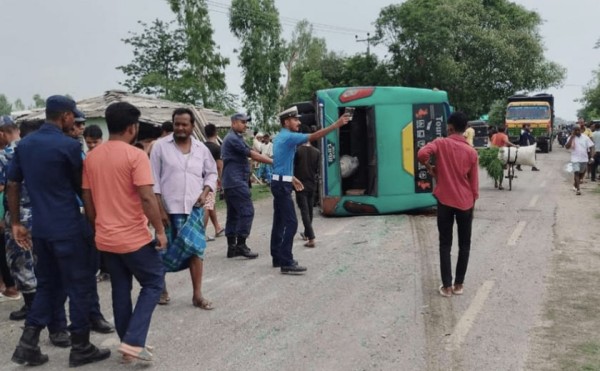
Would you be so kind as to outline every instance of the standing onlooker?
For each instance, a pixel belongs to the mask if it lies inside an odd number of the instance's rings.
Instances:
[[[440,264],[442,283],[438,290],[443,297],[450,297],[453,293],[461,296],[469,259],[474,205],[478,197],[478,159],[477,152],[466,143],[463,134],[467,124],[467,117],[463,113],[455,112],[448,119],[448,137],[437,139],[429,143],[419,150],[418,155],[419,162],[427,167],[429,172],[436,178],[436,184],[433,194],[438,201],[437,214],[437,222],[439,234]],[[452,278],[451,252],[453,228],[455,218],[457,226],[459,251],[455,277],[453,285]],[[431,159],[435,157],[435,165],[431,164]]]
[[[260,163],[257,173],[257,177],[261,180],[266,182],[269,187],[271,182],[272,176],[272,164],[264,163]],[[261,154],[269,158],[273,159],[273,145],[270,138],[270,136],[268,133],[263,135],[262,140],[263,140],[261,150]]]
[[[103,134],[101,128],[97,125],[91,125],[86,127],[83,133],[83,137],[87,147],[88,151],[91,151],[103,142]]]
[[[571,135],[568,139],[565,148],[571,151],[571,162],[574,174],[574,185],[573,189],[576,193],[576,195],[581,195],[580,185],[583,180],[588,164],[592,162],[595,154],[594,147],[594,142],[587,136],[582,134],[581,126],[575,126]]]
[[[312,225],[314,200],[317,188],[317,180],[316,178],[319,167],[320,151],[307,142],[297,148],[294,163],[294,175],[302,185],[299,189],[296,189],[296,201],[301,213],[304,231],[301,235],[303,239],[309,241],[303,246],[310,247],[315,247],[315,234]]]
[[[0,172],[6,174],[6,164],[9,162],[7,157],[11,157],[14,150],[11,145],[18,137],[19,130],[17,124],[16,126],[10,117],[6,115],[0,117]],[[4,238],[0,238],[0,262],[1,282],[4,286],[0,290],[0,301],[11,300],[21,300],[21,295],[17,289],[15,281],[11,275],[9,266],[7,262],[6,247],[6,242]],[[4,234],[4,229],[10,226],[4,224],[4,193],[6,181],[5,176],[3,176],[0,185],[0,207],[2,210],[2,215],[0,215],[0,237]]]
[[[97,348],[89,342],[90,330],[89,316],[95,284],[94,269],[92,256],[84,237],[82,216],[75,195],[80,193],[82,160],[80,143],[64,134],[72,131],[75,117],[83,116],[72,99],[54,95],[46,100],[46,121],[38,131],[29,135],[19,143],[9,167],[7,191],[9,211],[11,215],[12,233],[17,244],[26,249],[33,248],[37,260],[35,272],[38,283],[35,299],[28,313],[22,336],[12,358],[14,362],[21,364],[38,365],[48,362],[48,356],[41,353],[38,343],[40,331],[52,321],[54,307],[57,298],[63,299],[63,289],[69,299],[71,348],[69,366],[77,366],[106,359],[110,356],[110,350]],[[20,203],[20,185],[25,180],[32,207],[32,225],[31,234],[21,222]]]
[[[519,140],[519,146],[530,146],[535,144],[536,143],[535,139],[531,133],[530,125],[528,124],[524,124],[523,127]],[[522,171],[521,165],[520,164],[516,166],[517,171]],[[538,167],[533,166],[531,171],[539,171]]]
[[[246,131],[246,125],[250,121],[250,117],[242,113],[235,113],[231,118],[231,129],[224,139],[221,149],[223,164],[223,174],[222,181],[227,209],[227,215],[225,231],[228,246],[227,253],[228,258],[243,256],[249,259],[257,258],[258,254],[253,252],[246,244],[246,240],[250,233],[254,215],[254,211],[249,184],[251,173],[248,157],[255,161],[272,164],[273,160],[250,148],[244,141],[243,136]]]
[[[221,158],[221,147],[218,143],[218,136],[216,126],[210,122],[204,127],[207,138],[205,144],[210,151],[212,156],[216,163],[218,175],[217,186],[217,190],[209,192],[204,206],[205,212],[204,222],[205,230],[207,230],[209,218],[212,223],[215,230],[215,237],[220,237],[224,235],[225,229],[220,225],[215,207],[216,201],[216,194],[221,190],[221,181],[223,166],[223,162]],[[211,240],[208,236],[207,236],[207,240]]]
[[[500,148],[505,147],[515,147],[518,146],[510,142],[508,137],[505,133],[505,127],[498,127],[496,133],[491,137],[490,146],[492,147],[496,147]],[[498,179],[494,179],[495,183],[495,187],[500,190],[504,189],[502,185],[504,177],[504,170],[502,176]]]
[[[193,112],[186,108],[178,108],[173,113],[172,117],[174,129],[174,133],[156,141],[151,154],[151,162],[154,178],[154,192],[157,198],[163,224],[170,227],[172,240],[175,240],[190,216],[194,212],[200,212],[206,201],[208,194],[215,191],[218,176],[216,164],[209,150],[204,144],[192,137],[194,122]],[[204,309],[213,309],[212,304],[202,296],[201,288],[203,269],[203,255],[193,255],[188,263],[193,287],[193,295],[192,302],[194,306]],[[192,242],[196,248],[195,251],[204,251],[200,246],[205,247],[205,233],[206,225],[195,236]]]
[[[157,201],[152,188],[154,183],[149,159],[144,151],[132,146],[138,136],[140,111],[130,103],[118,102],[107,107],[105,115],[110,136],[107,142],[90,152],[85,162],[83,178],[83,196],[86,213],[90,222],[95,226],[95,238],[98,249],[106,253],[108,267],[111,278],[113,310],[117,332],[121,341],[119,349],[125,360],[136,358],[148,361],[152,360],[152,355],[146,347],[146,340],[152,315],[163,288],[164,271],[161,259],[157,250],[166,247],[167,241]],[[132,276],[140,283],[141,289],[134,310],[131,299]],[[156,232],[157,246],[148,228],[148,218]]]
[[[591,180],[596,182],[596,175],[598,167],[600,164],[600,123],[596,123],[594,126],[594,131],[592,135],[592,140],[594,143],[594,154],[593,159],[594,161],[592,165],[591,172]]]
[[[299,265],[293,258],[292,249],[294,236],[297,230],[298,223],[292,198],[293,184],[293,175],[294,159],[297,146],[309,142],[315,141],[334,131],[349,122],[349,114],[344,114],[333,124],[310,135],[298,133],[300,122],[297,107],[295,106],[280,113],[279,117],[282,128],[273,143],[274,164],[273,169],[273,179],[271,183],[271,191],[274,197],[274,211],[270,245],[273,267],[280,267],[281,273],[289,273],[293,274],[305,272],[307,268]],[[294,188],[301,190],[303,185],[296,183]]]
[[[468,126],[463,135],[464,135],[465,138],[468,144],[472,147],[474,146],[474,143],[475,131],[472,127],[471,124],[468,124]]]

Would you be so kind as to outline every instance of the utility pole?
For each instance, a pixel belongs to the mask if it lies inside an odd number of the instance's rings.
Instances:
[[[373,36],[374,37],[370,37],[370,33],[367,33],[367,37],[364,39],[360,39],[359,40],[358,35],[355,35],[356,42],[366,42],[367,46],[367,57],[371,56],[370,55],[370,46],[374,41],[378,40],[377,37]]]

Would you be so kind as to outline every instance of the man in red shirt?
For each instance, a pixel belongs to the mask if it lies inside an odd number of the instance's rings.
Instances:
[[[460,296],[463,292],[463,284],[468,264],[471,240],[471,234],[474,204],[478,197],[478,158],[477,153],[467,142],[463,135],[467,125],[467,118],[465,114],[456,111],[448,119],[448,137],[437,139],[421,148],[418,153],[418,159],[436,179],[436,184],[433,194],[438,201],[437,220],[439,236],[440,263],[442,282],[439,291],[442,296],[450,297],[453,293]],[[452,282],[451,250],[453,226],[455,217],[457,222],[459,251],[454,286]],[[430,162],[435,157],[435,166]]]

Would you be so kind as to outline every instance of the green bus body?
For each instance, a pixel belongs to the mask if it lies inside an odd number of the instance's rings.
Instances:
[[[321,142],[322,155],[320,192],[322,212],[326,215],[339,216],[395,213],[434,206],[436,201],[432,194],[433,180],[424,167],[416,162],[417,150],[437,137],[446,136],[446,121],[450,111],[447,95],[445,91],[400,87],[371,87],[367,88],[337,88],[317,91],[316,120],[323,128],[333,124],[348,106],[354,108],[353,118],[349,124],[327,135]],[[342,178],[341,163],[350,157],[358,161],[358,168],[349,176]]]

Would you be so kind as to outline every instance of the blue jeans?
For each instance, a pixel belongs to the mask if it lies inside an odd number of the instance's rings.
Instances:
[[[26,320],[26,326],[42,327],[49,326],[49,331],[59,330],[67,320],[62,318],[61,309],[64,314],[64,292],[69,299],[69,311],[71,323],[69,330],[73,333],[81,333],[89,331],[89,316],[95,285],[95,269],[90,251],[86,246],[86,242],[83,236],[59,241],[36,238],[33,239],[33,249],[37,259],[35,270],[37,281],[37,289],[33,303]]]
[[[258,168],[256,175],[259,179],[263,180],[268,184],[270,184],[272,179],[272,165],[263,163],[261,163]]]
[[[251,192],[249,187],[241,186],[242,187],[228,188],[224,190],[224,194],[227,207],[227,215],[225,231],[226,236],[235,236],[245,238],[249,236],[254,216],[254,209],[251,197]]]
[[[158,302],[164,286],[164,269],[158,251],[154,248],[156,243],[152,242],[133,252],[124,254],[106,253],[108,270],[110,275],[112,290],[113,311],[115,320],[115,326],[121,342],[134,346],[141,347],[146,346],[146,340],[153,312]],[[132,305],[131,293],[133,276],[140,283],[141,289],[134,309]]]
[[[298,223],[292,196],[293,187],[291,182],[286,182],[274,180],[271,183],[271,191],[274,197],[273,203],[274,211],[270,245],[272,258],[274,264],[279,264],[283,266],[289,266],[293,265],[293,256],[292,251],[294,234],[296,234]]]

